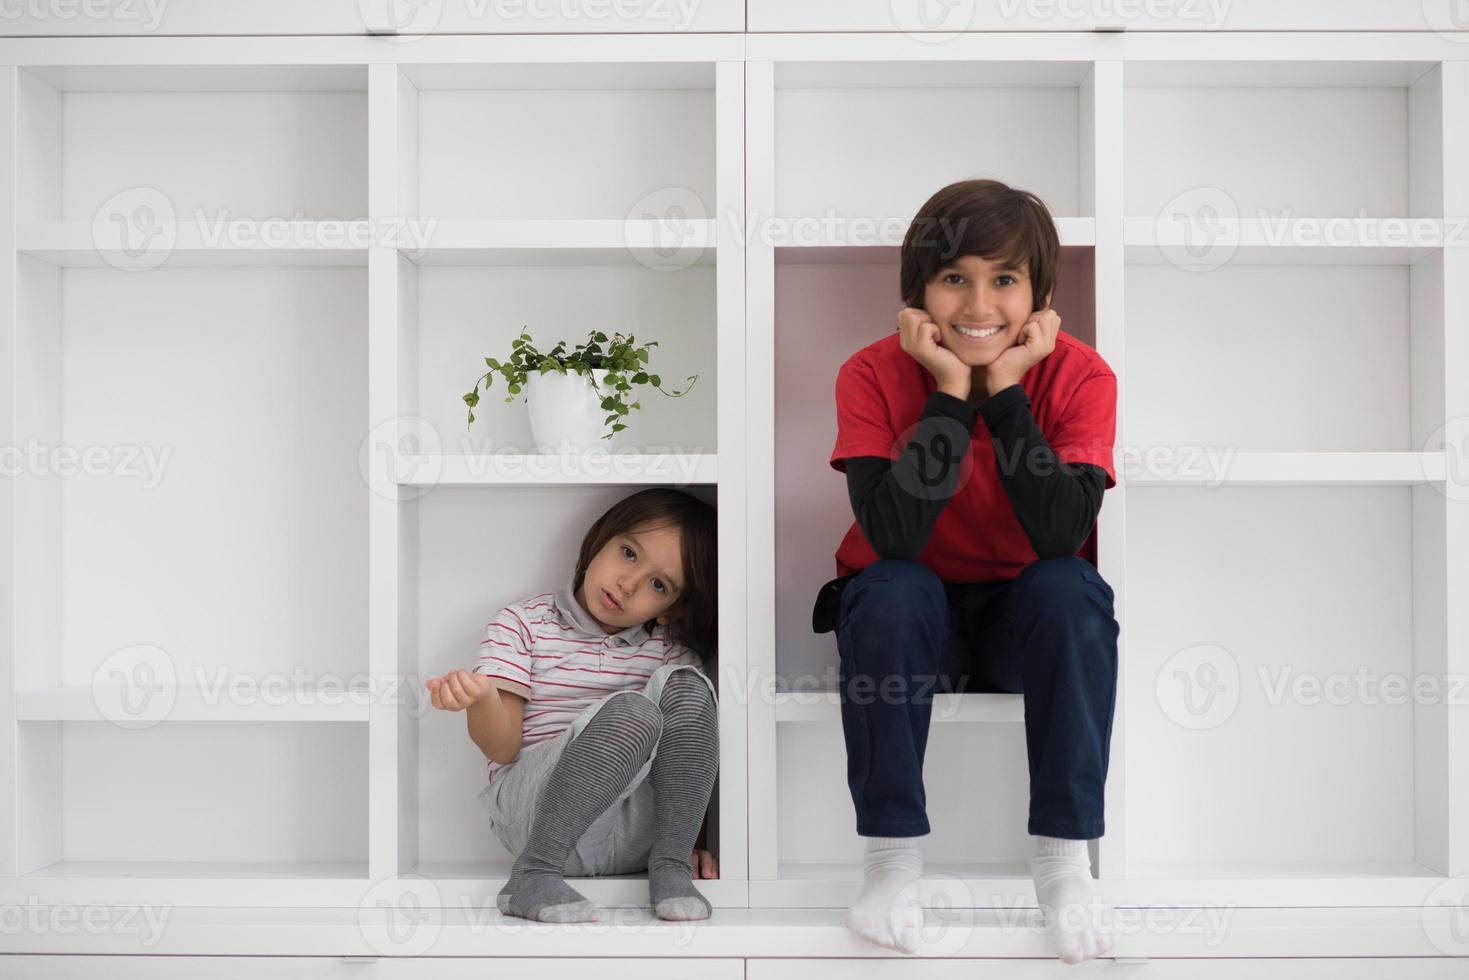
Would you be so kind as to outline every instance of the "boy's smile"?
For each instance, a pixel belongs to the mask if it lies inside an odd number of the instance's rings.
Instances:
[[[1022,260],[1018,269],[1005,262],[966,255],[941,268],[925,288],[924,307],[940,328],[940,343],[974,369],[976,379],[982,379],[985,368],[1007,348],[1015,344],[1021,328],[1033,311],[1032,287]]]

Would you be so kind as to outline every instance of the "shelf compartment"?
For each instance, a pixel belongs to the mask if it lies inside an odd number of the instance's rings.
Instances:
[[[1084,162],[1092,142],[1090,105],[1084,93],[1091,66],[1088,62],[777,62],[774,67],[774,217],[783,221],[830,218],[905,229],[928,195],[955,180],[990,176],[1038,194],[1055,216],[1084,217],[1093,214]],[[993,139],[995,131],[1044,137],[1048,152],[1036,155],[1028,138]],[[955,125],[955,119],[984,119],[984,125]],[[942,132],[943,139],[925,141],[922,134]]]
[[[367,743],[365,725],[309,723],[276,724],[171,722],[129,731],[107,722],[24,722],[19,723],[18,758],[21,784],[28,787],[19,813],[20,872],[30,878],[160,877],[209,879],[218,875],[271,878],[362,877],[367,867]]]
[[[1263,216],[1442,217],[1441,128],[1431,118],[1442,88],[1434,62],[1301,62],[1151,61],[1124,64],[1124,146],[1127,213],[1132,216],[1159,216],[1180,207],[1199,217],[1254,219]]]
[[[854,520],[843,476],[826,465],[836,439],[836,415],[831,396],[841,364],[859,349],[894,333],[900,300],[897,250],[854,249],[872,261],[811,262],[808,248],[776,249],[774,293],[774,524],[775,671],[779,690],[793,688],[797,677],[821,677],[837,658],[835,633],[816,635],[811,628],[811,614],[818,586],[836,576],[834,553]],[[1094,248],[1063,248],[1052,305],[1062,318],[1062,330],[1088,344],[1094,344],[1096,318]]]
[[[1208,865],[1211,875],[1245,878],[1269,865],[1283,876],[1355,876],[1368,865],[1389,877],[1431,876],[1446,859],[1447,804],[1433,799],[1433,787],[1446,779],[1444,751],[1431,732],[1444,705],[1414,703],[1414,683],[1442,672],[1444,496],[1440,487],[1396,486],[1137,488],[1128,493],[1129,637],[1119,698],[1126,713],[1127,866],[1139,873],[1174,875],[1162,865]]]
[[[412,418],[420,439],[410,455],[449,457],[555,452],[559,446],[537,447],[529,422],[526,390],[506,402],[508,387],[498,374],[489,389],[481,385],[474,423],[470,426],[463,397],[487,371],[485,357],[506,361],[514,339],[525,330],[543,353],[563,339],[569,350],[585,342],[592,330],[633,336],[635,345],[653,341],[648,369],[659,374],[663,389],[686,392],[677,398],[643,385],[628,393],[642,406],[621,419],[627,427],[599,446],[609,452],[699,458],[717,453],[716,266],[696,263],[670,272],[635,262],[607,263],[602,253],[593,264],[482,265],[420,266],[399,255],[397,272],[403,328],[399,372],[413,381],[402,389],[399,413]]]
[[[401,153],[399,198],[407,212],[426,218],[552,220],[673,217],[701,220],[715,217],[714,62],[650,63],[621,64],[401,65],[402,129],[410,135]]]
[[[367,214],[366,66],[203,66],[25,67],[20,70],[17,169],[17,218],[22,222],[119,222],[129,226],[222,217],[267,220],[359,219]]]
[[[367,670],[367,487],[356,458],[366,432],[366,269],[357,268],[156,269],[141,273],[112,269],[60,268],[23,255],[18,260],[16,438],[52,452],[16,480],[16,509],[32,571],[17,587],[18,686],[24,691],[92,685],[118,652],[141,643],[156,648],[157,683],[189,685],[196,672],[246,676],[257,681],[346,682]],[[81,457],[67,468],[60,448]]]
[[[1034,843],[1027,833],[1029,778],[1023,725],[1010,722],[1018,705],[989,699],[992,717],[950,720],[1007,722],[1002,724],[933,724],[929,734],[924,761],[926,797],[932,832],[920,844],[927,865],[975,865],[998,870],[987,872],[1009,877],[1010,869],[1026,866]],[[848,785],[845,744],[839,722],[835,725],[789,723],[779,725],[776,754],[778,815],[776,820],[779,875],[783,881],[796,868],[827,865],[855,869],[860,880],[863,840],[857,835],[855,810]],[[827,876],[830,869],[816,868],[809,872],[819,879]],[[963,774],[963,778],[934,778],[943,773]],[[984,697],[973,703],[985,705]]]
[[[1374,473],[1377,465],[1367,454],[1396,454],[1398,460],[1439,449],[1428,437],[1443,418],[1444,392],[1434,381],[1434,363],[1441,376],[1445,334],[1443,296],[1445,250],[1438,249],[1413,264],[1249,264],[1233,261],[1201,272],[1171,264],[1127,263],[1124,276],[1127,316],[1128,393],[1123,405],[1124,449],[1138,454],[1159,446],[1175,451],[1252,454],[1289,453],[1319,461],[1331,454],[1354,454]]]
[[[568,585],[585,532],[608,507],[643,487],[637,485],[544,487],[531,494],[518,487],[443,488],[398,505],[402,529],[400,670],[416,680],[418,713],[400,712],[399,786],[410,787],[402,805],[409,812],[405,841],[397,849],[398,868],[420,867],[428,877],[466,877],[478,880],[462,888],[487,888],[513,860],[493,833],[478,795],[486,784],[487,762],[465,734],[463,714],[432,708],[423,682],[454,669],[472,669],[479,655],[485,625],[502,607],[539,593],[556,591]],[[717,503],[717,488],[703,485],[679,488],[707,502]],[[710,849],[718,855],[718,813],[710,818]],[[739,710],[732,692],[721,691],[724,711]],[[608,896],[628,897],[630,886],[617,884]],[[721,795],[717,780],[711,807],[717,812]],[[727,876],[742,879],[741,869],[728,868]]]

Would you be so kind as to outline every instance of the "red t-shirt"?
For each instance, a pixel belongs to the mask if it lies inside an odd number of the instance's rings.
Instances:
[[[991,435],[982,417],[977,420],[964,466],[973,468],[943,511],[917,560],[937,573],[944,582],[1010,581],[1037,558],[1000,481]],[[840,368],[835,386],[838,432],[829,465],[844,474],[844,458],[861,456],[898,458],[929,397],[938,385],[932,374],[903,350],[896,332],[857,351]],[[1053,352],[1031,368],[1020,380],[1040,430],[1061,462],[1094,464],[1106,470],[1105,490],[1116,485],[1113,463],[1117,393],[1115,373],[1092,347],[1060,331]],[[854,573],[879,560],[855,519],[836,552],[837,576]],[[1096,564],[1096,528],[1077,554]]]

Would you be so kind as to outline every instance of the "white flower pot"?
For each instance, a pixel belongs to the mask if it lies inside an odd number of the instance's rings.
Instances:
[[[603,438],[609,426],[603,423],[609,412],[601,407],[603,393],[596,387],[593,377],[572,372],[551,371],[544,374],[537,371],[527,375],[527,402],[530,423],[534,440],[541,451],[585,450],[591,448],[609,449],[612,441]]]

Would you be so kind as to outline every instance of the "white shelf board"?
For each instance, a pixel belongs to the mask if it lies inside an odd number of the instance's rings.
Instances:
[[[590,90],[601,91],[622,89],[649,90],[714,89],[714,61],[693,59],[688,61],[600,62],[556,61],[400,64],[399,71],[419,91],[510,90]]]
[[[794,240],[773,240],[777,264],[792,263],[835,264],[844,263],[897,263],[906,229],[892,224],[863,224],[853,228],[820,228],[796,223],[780,235]],[[1090,247],[1095,246],[1095,219],[1087,217],[1065,217],[1055,219],[1061,248]],[[780,221],[805,222],[803,218],[780,219]]]
[[[217,691],[193,686],[149,689],[148,721],[162,714],[161,721],[278,722],[366,722],[373,695],[364,688],[330,689],[262,685],[249,687],[248,694],[235,694],[226,680]],[[123,702],[123,692],[118,685],[66,685],[16,692],[17,721],[113,722],[116,715],[101,705],[117,705]],[[168,703],[166,712],[153,706]]]
[[[446,906],[467,905],[498,893],[509,878],[511,863],[456,863],[426,862],[415,865],[408,873],[431,882],[435,892]],[[639,907],[648,905],[649,897],[646,873],[589,877],[568,877],[566,882],[586,897],[605,906]],[[732,878],[696,879],[696,887],[716,909],[746,908],[747,904],[747,881]]]
[[[1439,881],[1443,876],[1418,862],[1410,861],[1348,862],[1242,862],[1133,862],[1128,865],[1128,879],[1192,879],[1245,880],[1323,878],[1412,879],[1416,881]]]
[[[328,91],[365,91],[367,87],[367,66],[363,64],[218,64],[141,64],[137,65],[85,65],[25,66],[20,70],[63,92],[181,92]]]
[[[1023,958],[1055,962],[1057,954],[1033,909],[928,910],[923,935],[931,944],[910,957],[862,940],[845,925],[846,909],[718,909],[710,919],[693,923],[659,921],[648,909],[605,910],[602,923],[541,923],[495,913],[491,895],[469,907],[445,907],[427,914],[412,880],[376,886],[371,904],[339,908],[170,908],[166,930],[140,929],[135,909],[115,908],[102,916],[89,916],[86,930],[6,930],[0,937],[0,953],[149,953],[155,955],[258,955],[265,941],[276,956],[379,956],[405,953],[418,936],[428,941],[433,956],[516,957],[833,957],[858,959]],[[1338,957],[1446,956],[1445,950],[1433,941],[1449,942],[1452,908],[1279,909],[1231,908],[1225,929],[1206,929],[1208,908],[1150,908],[1119,936],[1113,957],[1201,958],[1321,955],[1323,948]]]
[[[1118,453],[1117,466],[1130,486],[1355,485],[1412,485],[1443,482],[1446,477],[1445,452],[1230,452],[1222,448],[1213,459],[1203,455],[1189,459],[1174,456],[1171,447],[1156,447],[1161,454],[1157,472],[1149,473],[1147,462],[1136,463]],[[1137,454],[1140,461],[1148,459],[1151,449],[1145,449]]]
[[[999,60],[986,58],[981,60],[887,61],[794,61],[774,59],[774,86],[777,90],[791,88],[815,89],[824,88],[1080,88],[1091,70],[1091,62],[1083,60]]]
[[[717,229],[714,219],[460,220],[413,218],[397,231],[396,244],[402,255],[419,265],[540,265],[647,264],[657,268],[667,267],[670,263],[711,265],[714,261]]]
[[[1321,60],[1268,58],[1258,60],[1201,58],[1196,60],[1125,60],[1123,66],[1124,85],[1129,88],[1154,87],[1303,88],[1307,87],[1354,88],[1406,88],[1434,66],[1433,61],[1383,60]]]
[[[16,232],[17,251],[61,267],[114,267],[136,269],[160,265],[168,267],[293,266],[366,266],[371,224],[361,221],[268,221],[249,226],[236,233],[198,222],[159,223],[144,253],[130,256],[123,250],[124,240],[116,225],[81,222],[50,222],[17,224]],[[166,253],[161,262],[153,262],[159,253]],[[363,245],[349,244],[361,240]]]
[[[949,693],[936,693],[932,695],[931,723],[1019,723],[1024,721],[1023,696],[1019,694],[970,692],[961,694]],[[775,712],[777,723],[840,723],[840,694],[835,691],[813,691],[809,692],[779,692],[775,694]]]
[[[717,480],[717,454],[636,454],[620,452],[592,452],[584,453],[494,453],[478,455],[455,454],[399,456],[395,472],[399,487],[464,487],[519,486],[555,487],[578,486],[715,484]]]
[[[47,878],[135,878],[207,881],[277,879],[366,879],[367,867],[365,862],[292,863],[288,862],[148,862],[62,861],[21,876],[26,879]]]
[[[1363,265],[1410,265],[1446,246],[1461,247],[1469,241],[1445,241],[1445,222],[1437,218],[1318,218],[1306,216],[1284,219],[1214,218],[1191,233],[1182,223],[1165,218],[1133,217],[1123,219],[1127,262],[1135,264],[1170,264],[1206,269],[1221,264],[1213,259],[1226,259],[1232,264]]]

